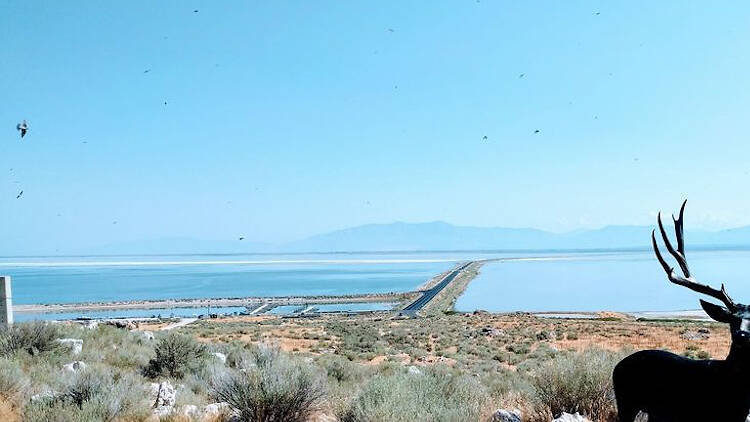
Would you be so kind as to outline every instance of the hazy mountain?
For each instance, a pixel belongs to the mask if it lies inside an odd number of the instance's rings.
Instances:
[[[380,251],[431,250],[468,250],[472,249],[491,250],[554,249],[650,248],[650,235],[652,226],[609,226],[592,230],[580,230],[561,234],[526,228],[489,228],[457,226],[442,222],[422,223],[398,223],[388,224],[374,224],[355,227],[314,236],[283,246],[284,251]],[[687,242],[691,247],[728,246],[750,246],[750,226],[717,232],[695,231],[686,232]]]
[[[281,245],[235,240],[203,240],[187,238],[171,238],[112,244],[80,252],[86,254],[209,254],[256,253],[366,251],[513,250],[556,249],[563,250],[598,249],[649,249],[652,226],[609,226],[592,230],[579,230],[561,234],[528,228],[476,227],[452,225],[444,222],[416,223],[397,222],[389,224],[372,224],[354,227],[317,235],[298,241]],[[686,234],[688,247],[731,247],[750,246],[750,226],[713,232],[689,230]]]

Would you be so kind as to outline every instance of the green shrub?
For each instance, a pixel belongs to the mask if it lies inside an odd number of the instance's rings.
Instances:
[[[246,368],[250,363],[254,363],[254,359],[252,353],[247,349],[235,346],[233,346],[228,350],[226,364],[228,367],[237,369]]]
[[[144,371],[144,375],[153,378],[163,375],[167,375],[176,378],[181,378],[188,372],[198,369],[207,357],[208,353],[206,346],[198,342],[191,337],[179,334],[175,332],[171,332],[160,339],[155,347],[155,357],[150,360]]]
[[[590,349],[583,352],[562,356],[545,363],[536,373],[532,381],[538,402],[555,417],[565,412],[570,413],[579,412],[591,418],[601,420],[614,420],[615,411],[614,398],[611,381],[612,371],[619,358],[616,354],[595,349]]]
[[[49,324],[39,321],[24,323],[17,323],[6,329],[0,330],[0,356],[8,357],[18,352],[23,351],[33,356],[41,353],[61,350],[61,344],[56,341],[60,336],[60,331],[55,325]]]
[[[424,374],[410,374],[401,372],[397,374],[377,376],[364,386],[363,390],[353,401],[351,405],[339,418],[344,422],[455,422],[480,420],[481,413],[488,399],[485,389],[475,378],[457,374],[444,369],[424,369]]]
[[[340,383],[357,380],[361,379],[363,375],[359,365],[352,362],[345,358],[334,355],[330,355],[319,358],[317,363],[324,368],[328,376]]]
[[[321,375],[312,371],[308,366],[296,363],[274,349],[261,347],[256,355],[256,366],[237,373],[227,375],[218,381],[214,387],[213,395],[218,401],[227,402],[239,415],[240,420],[258,422],[271,422],[275,421],[296,422],[305,422],[321,407],[325,394],[325,385]]]
[[[148,415],[149,407],[146,401],[142,383],[133,377],[103,369],[93,368],[84,370],[68,378],[63,389],[51,399],[28,404],[24,409],[23,420],[31,422],[51,421],[56,422],[81,422],[110,421],[126,419],[140,420]]]
[[[0,359],[0,397],[8,400],[12,400],[23,394],[28,386],[29,382],[27,377],[16,362]]]

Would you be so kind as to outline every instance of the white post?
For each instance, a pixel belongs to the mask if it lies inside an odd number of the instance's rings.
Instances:
[[[0,328],[6,328],[13,323],[12,295],[11,290],[11,276],[0,276]]]

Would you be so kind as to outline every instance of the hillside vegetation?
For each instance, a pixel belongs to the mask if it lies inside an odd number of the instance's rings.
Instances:
[[[615,421],[610,380],[611,368],[631,348],[666,348],[693,357],[721,356],[730,344],[723,326],[706,323],[674,322],[643,322],[620,320],[547,320],[525,315],[480,314],[445,314],[416,319],[392,319],[390,314],[351,317],[333,316],[311,319],[285,319],[274,317],[243,317],[201,321],[174,332],[149,332],[147,325],[133,331],[101,324],[87,329],[77,324],[22,323],[0,334],[0,420],[7,421],[301,421],[395,422],[400,421],[489,421],[497,408],[520,409],[524,421],[548,421],[563,412],[583,414],[595,421]]]

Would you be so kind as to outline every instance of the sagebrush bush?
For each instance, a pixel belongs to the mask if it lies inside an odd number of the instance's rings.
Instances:
[[[57,326],[39,321],[32,321],[34,322],[19,323],[14,324],[8,328],[0,330],[0,356],[8,357],[18,352],[25,352],[33,356],[41,353],[61,350],[61,345],[56,341],[60,336],[60,331]]]
[[[0,397],[10,401],[17,399],[24,393],[29,384],[28,377],[24,374],[19,365],[15,362],[0,358]]]
[[[155,347],[155,356],[149,362],[144,371],[144,375],[154,378],[164,374],[178,379],[183,377],[186,373],[197,370],[208,356],[208,351],[206,346],[198,342],[191,337],[174,332],[170,332],[165,336],[159,339]]]
[[[124,420],[128,418],[135,420],[146,417],[149,410],[149,404],[145,397],[145,392],[143,384],[131,374],[127,375],[100,368],[89,368],[67,377],[63,389],[55,394],[48,400],[39,401],[25,405],[23,420],[34,422],[38,421],[85,422]]]
[[[612,370],[621,357],[616,354],[596,349],[590,349],[580,353],[576,353],[558,357],[542,365],[535,374],[532,381],[538,403],[553,416],[557,417],[564,412],[571,413],[578,412],[593,419],[602,421],[615,420],[616,410],[611,379]]]
[[[247,367],[250,363],[254,363],[254,359],[252,354],[247,348],[243,347],[233,344],[228,349],[226,355],[227,356],[226,365],[231,368],[239,369]]]
[[[240,420],[250,422],[273,422],[277,421],[294,422],[305,422],[321,407],[324,401],[326,389],[323,377],[308,366],[292,360],[284,354],[279,353],[277,349],[260,347],[255,354],[255,365],[242,371],[227,375],[218,381],[214,387],[213,396],[219,401],[226,402],[238,413]]]
[[[318,359],[317,363],[324,368],[328,376],[332,378],[339,383],[361,380],[364,375],[361,366],[348,360],[346,358],[335,355],[328,355]]]
[[[392,375],[380,375],[373,378],[363,389],[340,418],[344,422],[456,422],[480,420],[489,398],[484,388],[475,378],[455,373],[444,368],[423,369],[423,374],[400,373]]]

